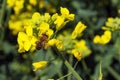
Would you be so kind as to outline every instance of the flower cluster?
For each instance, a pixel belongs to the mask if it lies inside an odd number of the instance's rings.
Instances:
[[[80,37],[80,35],[81,35],[83,31],[86,27],[82,22],[78,22],[78,23],[72,33],[72,35],[70,31],[65,31],[59,35],[58,36],[57,38],[63,41],[63,50],[67,52],[69,54],[75,55],[74,56],[78,61],[82,60],[80,59],[83,58],[89,55],[90,55],[91,51],[87,46],[86,43],[86,41],[82,39],[80,40],[75,39],[78,37]]]
[[[49,13],[46,13],[43,15],[37,12],[36,12],[32,15],[32,19],[27,22],[27,25],[24,26],[24,30],[18,33],[18,37],[17,39],[19,47],[18,52],[21,53],[27,51],[31,51],[43,49],[46,49],[51,46],[55,46],[58,48],[56,49],[62,50],[63,46],[62,48],[62,41],[57,39],[55,39],[57,32],[64,27],[67,22],[75,20],[74,19],[74,14],[70,14],[68,9],[66,8],[61,7],[60,10],[61,14],[56,13],[51,16]],[[40,66],[40,64],[45,65],[48,63],[44,63],[40,61],[40,62],[33,63],[33,66],[35,66],[35,72],[38,69],[42,68],[42,66]]]
[[[9,23],[8,21],[9,27],[9,28],[12,32],[13,35],[17,35],[19,33],[17,32],[24,31],[24,27],[26,24],[27,26],[30,20],[30,18],[32,14],[27,12],[25,12],[23,13],[22,14],[18,16],[19,15],[11,15],[10,18]]]
[[[19,14],[23,11],[24,11],[25,8],[26,10],[27,12],[27,10],[32,12],[37,10],[35,8],[35,7],[39,7],[39,9],[44,9],[45,8],[48,12],[53,13],[57,12],[56,11],[56,9],[48,2],[50,1],[40,0],[7,0],[7,4],[9,8],[13,9],[13,10],[15,14]]]
[[[120,30],[120,18],[116,17],[117,18],[108,18],[107,22],[106,22],[105,26],[102,27],[103,30],[109,30],[113,31]]]
[[[106,23],[104,24],[106,25],[101,28],[106,31],[104,33],[102,36],[96,35],[93,40],[94,43],[97,44],[106,44],[110,42],[112,36],[112,32],[115,31],[120,30],[120,18],[116,17],[117,18],[108,18]]]
[[[94,38],[93,42],[96,44],[107,44],[111,39],[111,35],[112,37],[111,33],[112,35],[111,31],[105,31],[103,35],[102,36],[96,35]]]
[[[38,49],[38,50],[42,48],[45,49],[50,46],[52,46],[56,44],[57,48],[61,48],[60,49],[62,48],[61,45],[62,42],[58,40],[51,40],[54,38],[55,32],[56,32],[62,28],[63,28],[63,27],[65,24],[65,23],[74,19],[74,14],[69,14],[69,12],[67,8],[62,8],[61,6],[60,12],[61,10],[61,15],[59,15],[56,13],[51,16],[50,15],[49,13],[45,13],[44,15],[39,14],[41,13],[36,12],[32,15],[32,19],[31,19],[30,23],[28,23],[29,25],[24,26],[24,30],[23,32],[19,32],[18,37],[18,41],[19,47],[18,52],[21,52],[19,53],[31,50],[32,51]],[[54,30],[51,28],[54,24],[55,26],[55,30]],[[65,13],[68,12],[68,14]],[[58,19],[61,18],[60,20]],[[62,25],[63,23],[64,25]]]
[[[28,25],[30,20],[33,13],[37,11],[37,8],[35,8],[39,6],[39,8],[42,12],[42,9],[46,9],[46,12],[53,13],[57,12],[56,11],[56,9],[48,2],[44,0],[7,0],[7,4],[8,8],[10,8],[9,10],[13,10],[13,12],[11,11],[12,13],[10,16],[9,23],[8,21],[9,27],[9,28],[12,32],[13,35],[17,35],[18,33],[18,32],[26,30],[24,28],[24,26]]]

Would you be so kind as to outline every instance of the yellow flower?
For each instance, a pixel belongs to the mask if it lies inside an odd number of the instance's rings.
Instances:
[[[82,55],[83,57],[87,57],[86,56],[90,55],[91,51],[88,47],[87,48],[86,41],[84,40],[79,40],[81,41],[76,41],[75,44],[74,48],[78,50]]]
[[[9,29],[12,30],[13,35],[19,34],[17,33],[24,30],[25,29],[21,26],[23,26],[22,21],[18,21],[14,22],[11,20],[9,22]],[[16,28],[16,26],[17,26],[17,27]]]
[[[32,11],[33,8],[32,5],[28,4],[27,6],[27,10]]]
[[[24,5],[24,0],[16,0],[14,8],[13,8],[15,12],[15,14],[19,14],[22,9],[23,9]]]
[[[40,62],[36,62],[32,64],[34,66],[34,70],[32,71],[36,71],[45,67],[46,67],[46,66],[48,62],[46,61],[38,61]]]
[[[55,44],[57,40],[56,39],[52,39],[48,41],[48,45],[51,46],[55,45]]]
[[[99,35],[96,35],[93,40],[94,43],[97,44],[95,43],[100,43],[101,38],[100,37]]]
[[[50,27],[48,23],[44,22],[43,21],[37,29],[42,30],[40,31],[46,32],[49,28]]]
[[[45,13],[44,16],[44,21],[49,23],[51,17],[49,13]]]
[[[19,32],[17,40],[18,42],[19,47],[18,52],[20,53],[30,50],[35,50],[36,44],[35,43],[37,40],[35,36],[33,36],[33,30],[31,26],[27,26],[29,27],[26,27],[26,33],[22,32]]]
[[[71,52],[78,61],[80,61],[82,57],[82,54],[74,49],[71,51]]]
[[[51,18],[53,22],[54,21],[57,19],[58,15],[58,13],[54,13],[56,14],[53,14]]]
[[[60,11],[62,15],[69,15],[69,10],[66,8],[60,7]]]
[[[62,50],[63,46],[62,45],[62,41],[56,39],[52,39],[48,41],[47,46],[47,47],[50,46],[54,46],[54,45],[60,50]]]
[[[38,36],[43,35],[41,34],[46,34],[50,39],[51,35],[53,35],[53,30],[51,29],[50,28],[49,24],[45,22],[42,22],[38,28],[37,28],[39,31]]]
[[[111,35],[112,37],[111,31],[105,31],[103,35],[101,36],[97,35],[94,37],[93,42],[97,44],[107,44],[111,39]]]
[[[74,16],[76,15],[72,14],[69,14],[69,10],[66,8],[60,7],[60,11],[62,15],[62,17],[63,17],[69,20],[73,21],[74,20]]]
[[[55,25],[56,23],[56,30],[61,30],[59,29],[63,28],[63,26],[67,23],[64,22],[64,18],[63,18],[60,16],[58,16],[54,23]]]
[[[57,49],[62,50],[63,50],[63,44],[62,46],[63,42],[59,40],[57,40],[56,45]]]
[[[101,43],[105,44],[109,42],[111,39],[111,31],[105,31],[103,35],[101,37]]]
[[[120,14],[120,9],[118,9],[118,14]]]
[[[35,6],[37,4],[37,0],[29,0],[29,3]]]
[[[82,33],[86,28],[86,27],[82,22],[78,22],[78,23],[75,28],[73,32],[72,33],[72,37],[71,35],[72,39],[74,39]]]
[[[116,17],[116,18],[109,17],[111,18],[108,18],[106,23],[104,24],[106,25],[101,28],[104,30],[108,30],[113,31],[120,30],[120,25],[119,27],[120,23],[120,18]]]
[[[44,1],[45,0],[40,0],[39,3],[39,7],[40,9],[44,7],[45,6]]]
[[[53,34],[54,33],[52,29],[48,29],[46,32],[46,35],[48,35],[48,39],[50,39]]]
[[[15,4],[15,1],[17,0],[7,0],[8,7],[12,8]]]
[[[35,20],[39,20],[40,16],[40,13],[36,12],[34,12],[33,16],[32,14],[32,19]]]

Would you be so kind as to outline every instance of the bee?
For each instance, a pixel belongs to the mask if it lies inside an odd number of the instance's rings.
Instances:
[[[37,42],[36,40],[36,49],[39,50],[42,48],[44,48],[46,43],[48,42],[48,35],[44,34],[41,34],[43,35],[39,37],[38,40]]]

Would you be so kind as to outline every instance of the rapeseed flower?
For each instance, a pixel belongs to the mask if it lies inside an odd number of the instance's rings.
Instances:
[[[63,46],[62,44],[63,44],[61,40],[53,39],[52,39],[48,41],[47,47],[50,46],[55,46],[60,50],[62,50]]]
[[[19,47],[18,52],[21,53],[29,50],[33,50],[31,51],[35,50],[36,44],[34,43],[38,40],[37,39],[34,35],[33,37],[33,30],[31,26],[27,26],[29,27],[26,27],[26,33],[24,32],[19,32],[17,40],[18,42]]]
[[[120,23],[120,18],[116,17],[116,18],[109,17],[111,18],[108,18],[106,23],[104,24],[106,25],[101,28],[104,30],[108,30],[113,31],[120,30],[120,25],[119,27]]]
[[[29,3],[35,6],[37,4],[37,0],[29,0]]]
[[[74,39],[82,33],[86,28],[86,27],[82,22],[78,22],[78,23],[75,28],[73,32],[72,33],[71,37],[73,38],[71,39]]]
[[[71,51],[71,52],[78,61],[80,61],[82,58],[82,54],[78,51],[74,49]]]
[[[80,54],[81,52],[82,56],[82,57],[86,57],[86,56],[90,55],[91,51],[88,47],[87,48],[86,41],[85,40],[81,40],[79,41],[75,41],[74,49],[78,50]]]
[[[74,16],[74,14],[70,14],[68,9],[66,8],[60,7],[60,11],[62,15],[61,14],[62,17],[71,21],[75,20],[74,19],[75,14]]]
[[[8,7],[11,8],[14,6],[16,0],[7,0]]]
[[[34,70],[32,71],[36,71],[45,67],[46,67],[46,66],[48,62],[46,61],[41,61],[37,62],[34,62],[32,65],[34,66]]]
[[[67,23],[64,22],[64,18],[60,16],[57,16],[57,18],[54,23],[55,25],[56,23],[56,30],[61,30],[59,29],[63,28],[63,26]]]
[[[111,31],[105,31],[103,35],[102,36],[96,35],[93,40],[94,43],[97,44],[108,44],[106,43],[110,42],[112,34]]]
[[[13,8],[13,9],[15,12],[15,14],[19,14],[20,12],[24,7],[24,2],[26,1],[22,0],[7,0],[7,4],[9,8]]]

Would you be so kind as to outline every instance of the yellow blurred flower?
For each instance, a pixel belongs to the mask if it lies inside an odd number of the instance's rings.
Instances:
[[[74,49],[78,50],[82,55],[84,57],[85,57],[89,55],[90,55],[91,51],[88,47],[87,48],[86,41],[85,40],[82,40],[74,42],[76,43],[74,47]]]
[[[95,44],[100,42],[101,38],[99,35],[96,35],[93,40],[93,41]]]
[[[38,23],[39,25],[41,17],[40,13],[36,12],[34,12],[33,16],[32,14],[32,19],[33,23],[37,25]]]
[[[120,9],[118,9],[118,14],[120,14]]]
[[[37,4],[37,0],[29,0],[29,3],[35,6]]]
[[[39,3],[39,7],[40,9],[44,7],[45,6],[44,1],[45,0],[40,0]]]
[[[63,28],[63,26],[67,23],[64,22],[64,18],[60,16],[57,16],[57,18],[54,23],[55,25],[56,23],[56,30],[61,30],[59,29]]]
[[[86,28],[86,27],[82,22],[78,22],[78,23],[75,28],[73,32],[72,33],[71,37],[73,38],[71,39],[74,39],[82,33]]]
[[[94,43],[97,44],[107,44],[111,39],[112,34],[111,31],[105,31],[103,35],[102,36],[96,35],[93,40]]]
[[[74,16],[76,15],[73,14],[69,14],[69,10],[66,8],[60,7],[60,11],[62,15],[61,14],[62,17],[72,21],[74,20]]]
[[[13,35],[19,34],[18,33],[19,31],[23,31],[25,29],[21,26],[23,25],[22,22],[23,21],[17,21],[15,22],[11,20],[9,22],[9,29],[12,30]]]
[[[82,54],[74,49],[71,51],[71,52],[78,61],[80,61],[82,58]]]
[[[34,70],[32,71],[36,71],[45,67],[46,67],[46,66],[48,62],[46,61],[38,61],[40,62],[36,62],[32,64],[34,66]]]
[[[15,1],[17,0],[7,0],[8,7],[11,8],[15,5]]]
[[[106,22],[105,24],[106,25],[101,28],[104,30],[108,30],[113,31],[120,30],[120,25],[119,27],[120,23],[120,18],[118,17],[115,18],[109,17]]]

